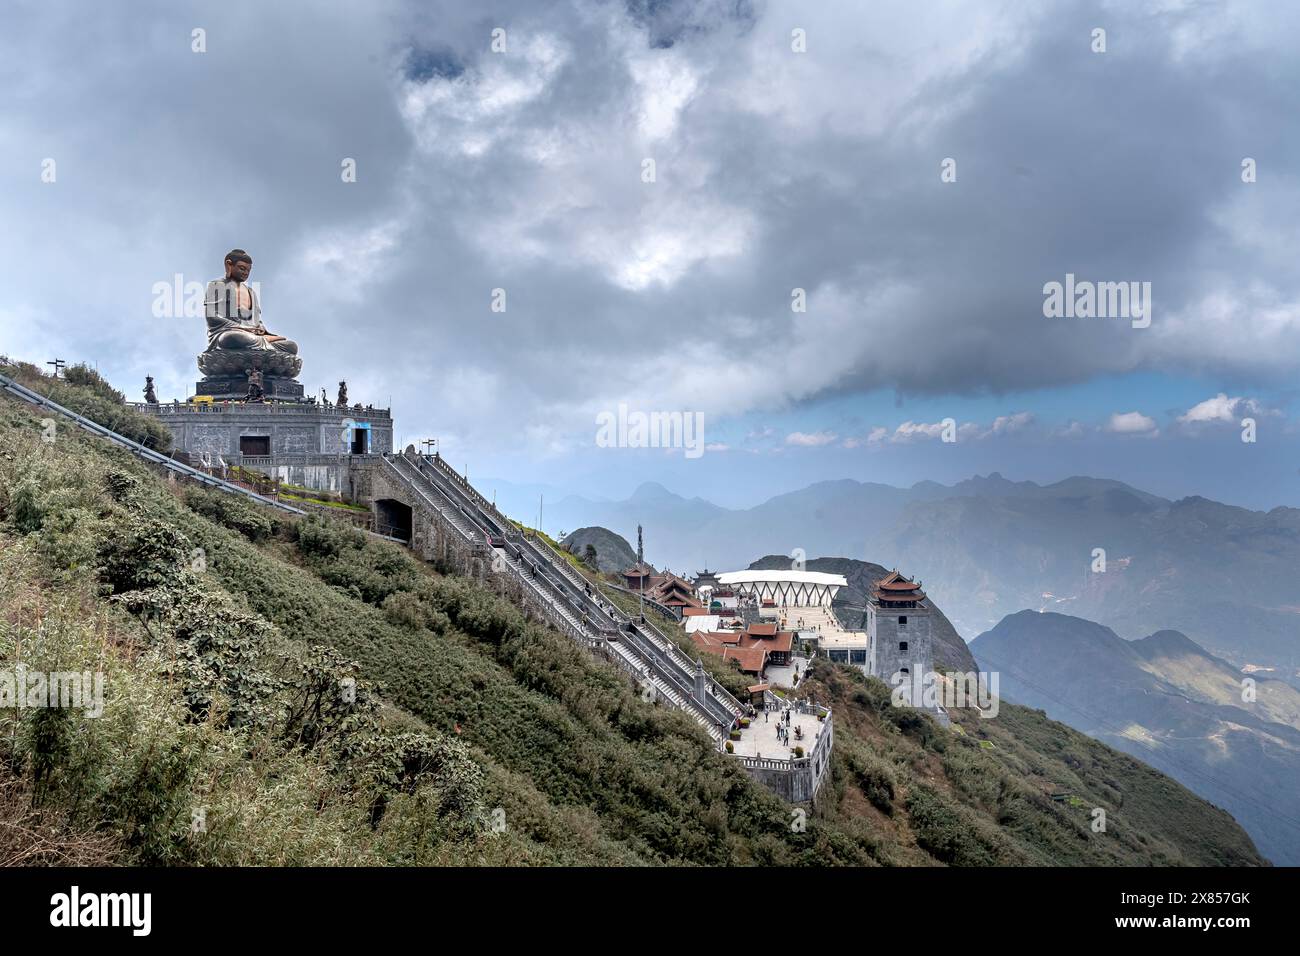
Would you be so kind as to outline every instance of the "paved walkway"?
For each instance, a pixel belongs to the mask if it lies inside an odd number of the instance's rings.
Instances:
[[[741,739],[733,742],[736,754],[754,757],[759,756],[783,760],[791,758],[794,746],[803,746],[805,757],[811,753],[823,725],[813,714],[801,714],[792,711],[784,712],[768,711],[766,721],[763,712],[759,711],[751,720],[750,728],[741,729]],[[788,744],[779,742],[777,736],[778,722],[785,712],[792,714]],[[802,730],[803,739],[796,737],[796,727]]]
[[[770,664],[766,667],[764,680],[774,686],[786,689],[795,687],[794,677],[797,669],[801,681],[809,663],[808,658],[794,657],[790,665],[774,665]]]
[[[822,650],[865,650],[868,645],[868,637],[865,631],[851,631],[843,629],[833,612],[828,608],[818,607],[789,607],[777,609],[779,613],[775,616],[783,628],[797,630],[801,639],[806,637],[815,639]],[[772,618],[772,609],[765,609],[765,617]]]

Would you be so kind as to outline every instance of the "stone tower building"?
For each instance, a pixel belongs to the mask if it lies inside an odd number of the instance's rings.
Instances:
[[[904,680],[916,688],[933,672],[933,646],[931,609],[924,593],[917,584],[895,571],[873,585],[868,604],[868,673],[881,678],[892,688]],[[920,706],[921,702],[918,698],[913,704]]]

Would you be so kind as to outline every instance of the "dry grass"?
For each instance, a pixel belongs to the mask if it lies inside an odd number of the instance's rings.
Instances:
[[[110,866],[119,863],[120,848],[115,837],[107,834],[79,831],[68,827],[58,811],[33,809],[30,785],[0,769],[0,867],[27,866]]]

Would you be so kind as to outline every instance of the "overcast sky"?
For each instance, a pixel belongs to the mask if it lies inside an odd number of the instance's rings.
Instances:
[[[0,43],[0,350],[16,357],[92,362],[135,399],[151,373],[164,400],[192,392],[205,333],[201,317],[155,314],[156,283],[208,281],[232,246],[251,251],[268,327],[299,342],[309,391],[347,379],[352,400],[393,405],[401,441],[437,436],[448,456],[475,476],[620,498],[645,479],[737,506],[825,478],[950,482],[978,471],[1048,481],[1082,473],[1119,478],[1164,495],[1200,494],[1254,507],[1300,506],[1300,121],[1300,7],[1288,2],[945,3],[941,2],[652,2],[81,3],[9,2]],[[630,409],[703,414],[705,453],[597,447],[597,415]],[[1044,285],[1072,274],[1089,282],[1150,282],[1150,327],[1121,318],[1044,317]],[[1257,442],[1240,441],[1245,417],[1256,420]],[[941,441],[939,422],[957,424],[957,442]],[[792,310],[793,289],[805,290],[807,311]],[[505,289],[505,311],[492,311],[493,289]]]

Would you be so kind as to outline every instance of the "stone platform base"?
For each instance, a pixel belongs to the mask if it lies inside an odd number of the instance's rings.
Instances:
[[[172,433],[174,449],[187,453],[192,461],[214,465],[237,465],[258,470],[291,483],[318,489],[345,492],[348,461],[352,456],[385,454],[392,451],[393,424],[389,409],[323,407],[306,402],[278,400],[260,403],[220,402],[215,404],[185,403],[134,406],[157,418]]]
[[[242,400],[248,395],[248,378],[244,375],[231,375],[229,376],[209,376],[196,383],[196,395],[207,395],[219,400],[225,399]],[[304,387],[293,379],[265,375],[262,386],[264,395],[268,399],[291,400],[300,400],[304,398]]]

